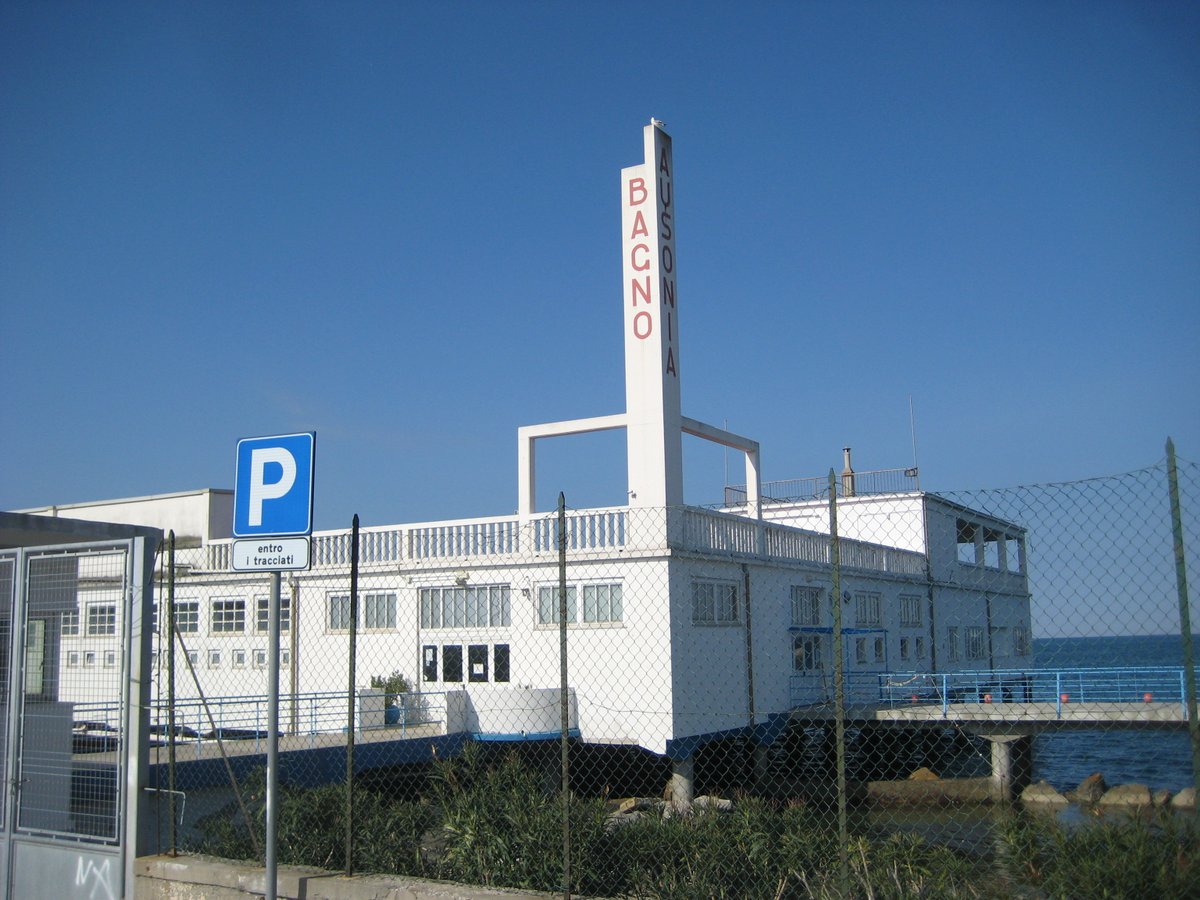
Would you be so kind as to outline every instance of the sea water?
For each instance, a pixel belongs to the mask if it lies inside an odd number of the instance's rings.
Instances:
[[[1034,737],[1033,780],[1045,780],[1061,791],[1073,789],[1090,774],[1100,771],[1108,784],[1139,783],[1157,789],[1180,790],[1193,784],[1192,757],[1189,736],[1185,728],[1170,730],[1139,730],[1114,728],[1109,730],[1045,732]],[[1178,667],[1183,663],[1182,640],[1179,635],[1034,639],[1033,648],[1037,668],[1054,669],[1108,667]],[[1196,653],[1200,653],[1200,635],[1193,642]]]

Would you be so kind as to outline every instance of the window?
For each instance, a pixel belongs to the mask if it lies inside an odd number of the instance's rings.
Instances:
[[[480,585],[482,586],[438,587],[421,589],[421,628],[482,627],[505,627],[511,624],[510,589],[508,585]]]
[[[279,655],[279,664],[281,668],[290,665],[290,651],[286,649],[281,649]]]
[[[866,625],[878,625],[882,623],[881,612],[881,595],[876,592],[857,592],[855,596],[856,610],[856,623],[861,626]]]
[[[116,650],[108,650],[104,652],[103,665],[108,668],[115,668],[116,664]]]
[[[79,651],[70,651],[67,655],[67,667],[78,667],[80,664],[80,655]]]
[[[909,638],[905,637],[901,637],[899,642],[900,658],[902,660],[908,660],[910,656]]]
[[[983,627],[979,626],[968,626],[966,629],[966,655],[968,659],[980,659],[985,656],[984,633]]]
[[[221,651],[216,649],[210,649],[208,652],[208,668],[219,668],[221,664]]]
[[[153,633],[158,633],[159,611],[159,605],[157,601],[152,603],[150,629]]]
[[[818,626],[820,622],[820,589],[808,587],[794,586],[791,589],[792,622],[793,626]]]
[[[1022,570],[1023,544],[1020,538],[1009,537],[1005,537],[1005,559],[1007,571],[1019,574]]]
[[[93,667],[96,663],[96,653],[93,651],[86,651],[83,655],[83,663],[85,667]]]
[[[78,636],[80,633],[80,618],[78,609],[62,613],[61,624],[61,634],[64,636]]]
[[[713,625],[711,624],[737,624],[740,620],[737,585],[733,583],[702,581],[694,581],[692,587],[692,624]]]
[[[621,622],[623,617],[622,600],[622,586],[619,582],[608,584],[588,584],[583,586],[583,610],[585,623],[610,623]]]
[[[793,661],[795,670],[809,672],[822,670],[823,666],[822,638],[818,635],[801,634],[795,637],[793,644],[794,656]]]
[[[199,601],[175,601],[174,606],[174,622],[176,631],[180,633],[197,633],[199,629]]]
[[[444,645],[442,649],[443,665],[443,682],[462,682],[462,670],[463,666],[462,649],[461,645]]]
[[[241,633],[245,632],[246,608],[245,600],[239,599],[213,600],[211,610],[210,630],[212,634],[234,633]]]
[[[538,624],[558,624],[560,608],[560,590],[559,586],[543,585],[538,588]],[[567,622],[577,622],[577,589],[573,586],[568,586],[566,590]]]
[[[951,626],[947,628],[947,650],[948,658],[953,661],[960,659],[959,630],[957,626]]]
[[[423,647],[422,660],[422,664],[423,678],[425,682],[436,682],[438,679],[438,647],[435,645],[426,645]]]
[[[978,563],[976,548],[976,535],[980,528],[975,524],[959,518],[956,522],[957,558],[960,563],[974,565]]]
[[[510,679],[510,646],[507,644],[496,644],[493,648],[493,678],[495,682],[502,682],[507,683]]]
[[[269,597],[258,597],[256,601],[256,631],[266,633],[269,628]],[[281,633],[287,633],[290,629],[290,597],[281,596],[279,609],[280,627]]]
[[[901,612],[901,627],[920,627],[922,618],[921,615],[921,597],[917,595],[902,595],[900,598]]]
[[[882,637],[874,638],[874,659],[876,663],[884,663],[886,658],[885,651],[885,642]]]
[[[866,638],[855,638],[855,658],[857,663],[865,664],[868,660],[867,653]]]
[[[104,636],[116,634],[116,604],[89,604],[87,608],[87,636]]]
[[[364,597],[364,628],[369,629],[380,630],[396,628],[396,593],[367,593]]]
[[[199,655],[198,651],[192,650],[187,652],[187,659],[192,668],[198,664]]]
[[[925,646],[925,638],[918,636],[915,640],[915,654],[917,659],[923,659],[926,657]]]
[[[231,663],[234,668],[244,668],[246,661],[246,653],[244,649],[236,649],[231,652]]]
[[[996,569],[1000,568],[1000,543],[1003,538],[1002,534],[992,529],[984,528],[983,533],[984,540],[983,547],[983,565],[987,567]]]
[[[254,649],[252,655],[254,668],[261,669],[265,669],[268,661],[268,654],[266,650],[260,649]]]
[[[1026,656],[1030,655],[1030,646],[1029,629],[1023,626],[1014,626],[1013,631],[1013,651],[1015,656]]]
[[[344,631],[349,630],[351,622],[351,599],[349,594],[338,594],[328,596],[328,627],[330,631]]]
[[[488,681],[488,648],[486,644],[472,644],[467,647],[468,677],[469,682],[479,683]]]

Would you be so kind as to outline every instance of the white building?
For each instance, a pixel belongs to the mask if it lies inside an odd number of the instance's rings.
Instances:
[[[567,513],[569,680],[578,735],[586,742],[631,744],[682,760],[704,739],[767,726],[793,709],[831,699],[833,603],[842,610],[849,689],[860,700],[878,694],[885,674],[1031,667],[1029,602],[1023,529],[902,484],[869,492],[862,477],[846,472],[837,508],[841,573],[839,596],[833,596],[829,507],[823,499],[763,499],[758,442],[682,416],[679,383],[682,366],[675,281],[673,167],[670,136],[653,123],[644,129],[645,163],[622,171],[626,408],[622,414],[518,428],[517,515],[363,529],[360,543],[358,684],[364,688],[372,675],[403,672],[442,709],[461,710],[463,729],[485,739],[552,733],[559,722],[558,534],[555,517],[535,513],[536,442],[592,430],[624,429],[627,439],[629,505]],[[266,578],[230,571],[230,492],[198,492],[27,511],[157,526],[179,535],[175,619],[203,692],[210,697],[262,697],[266,691]],[[337,530],[312,536],[312,569],[286,577],[281,693],[296,700],[283,725],[303,729],[302,698],[347,689],[350,534]],[[93,695],[95,684],[119,677],[113,647],[123,603],[98,581],[62,623],[61,681],[64,694]],[[745,456],[746,484],[736,504],[718,512],[683,505],[682,435],[719,443]],[[179,697],[195,696],[196,684],[177,671]]]

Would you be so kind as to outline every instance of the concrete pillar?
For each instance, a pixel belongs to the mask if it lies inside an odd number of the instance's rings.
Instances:
[[[687,811],[691,806],[694,796],[694,757],[690,756],[686,758],[674,760],[672,766],[671,791],[672,805],[678,811]]]
[[[755,787],[760,792],[769,786],[769,765],[768,744],[755,743],[752,750],[753,756],[753,774]]]
[[[993,798],[998,802],[1012,802],[1018,785],[1018,774],[1014,770],[1014,752],[1017,742],[1028,741],[1028,735],[988,735],[982,735],[991,743],[991,774]]]

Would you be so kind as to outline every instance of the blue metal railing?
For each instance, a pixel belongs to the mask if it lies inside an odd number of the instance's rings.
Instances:
[[[267,701],[265,697],[225,696],[208,698],[206,702],[198,699],[178,699],[175,705],[175,744],[185,744],[216,740],[253,740],[258,747],[267,737]],[[348,698],[345,690],[280,696],[280,733],[313,737],[320,734],[345,733],[347,726]],[[403,734],[410,727],[443,722],[445,715],[445,695],[440,693],[410,693],[396,695],[395,712],[390,717],[379,696],[380,709],[370,709],[362,696],[356,703],[357,730],[384,728]],[[116,731],[120,722],[120,708],[118,704],[76,702],[73,713],[77,731],[102,727]],[[169,709],[165,699],[152,703],[150,721],[153,740],[166,741],[169,735]],[[378,714],[378,722],[371,721],[373,712]]]
[[[1062,715],[1064,706],[1089,703],[1116,703],[1120,704],[1177,703],[1183,718],[1187,717],[1184,672],[1182,667],[1109,667],[1103,668],[992,670],[927,673],[914,672],[850,673],[846,676],[848,702],[877,704],[888,707],[938,703],[945,715],[952,703],[1053,703],[1058,716]],[[797,675],[792,678],[791,692],[793,705],[827,701],[832,698],[831,679],[827,676],[816,682],[812,676]]]

